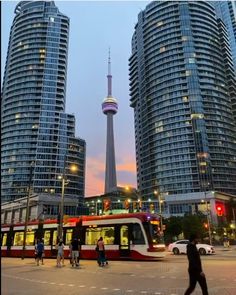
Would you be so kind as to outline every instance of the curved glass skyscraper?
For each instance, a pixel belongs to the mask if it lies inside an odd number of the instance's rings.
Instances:
[[[2,200],[6,201],[25,196],[29,185],[30,172],[32,168],[32,176],[33,192],[38,193],[61,193],[61,181],[57,178],[65,171],[69,182],[65,189],[66,194],[77,196],[84,196],[85,144],[84,140],[75,137],[75,117],[65,113],[65,102],[69,22],[69,18],[59,12],[53,1],[22,1],[16,6],[14,19],[11,29],[3,84],[2,99],[2,168]],[[72,174],[69,168],[71,164],[77,164],[78,170],[77,174]]]
[[[235,77],[234,70],[227,32],[224,22],[217,19],[214,7],[209,1],[153,1],[139,14],[138,19],[132,39],[132,54],[130,58],[130,81],[131,105],[134,109],[138,183],[139,189],[144,196],[152,196],[155,189],[171,194],[180,194],[204,191],[212,189],[236,195],[236,136],[232,102],[235,91]]]

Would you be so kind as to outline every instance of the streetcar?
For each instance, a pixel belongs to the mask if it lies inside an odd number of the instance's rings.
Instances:
[[[139,213],[131,213],[97,216],[84,216],[68,218],[63,226],[63,242],[65,246],[64,251],[65,258],[69,256],[69,245],[74,238],[79,238],[81,243],[80,259],[97,259],[97,254],[95,250],[98,238],[103,237],[107,259],[112,260],[119,260],[123,259],[136,260],[156,260],[165,256],[165,247],[160,230],[160,216],[153,214],[141,212]],[[24,257],[34,257],[35,253],[35,244],[38,239],[43,239],[45,250],[45,257],[48,258],[56,257],[57,252],[56,247],[58,239],[57,235],[58,231],[58,223],[56,219],[53,220],[35,221],[30,221],[27,226],[26,241]],[[1,232],[1,251],[2,257],[21,257],[22,253],[25,225],[23,223],[11,225],[2,225]]]

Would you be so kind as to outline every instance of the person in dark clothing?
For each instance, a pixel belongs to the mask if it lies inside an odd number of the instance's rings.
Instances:
[[[75,266],[79,266],[79,252],[81,248],[81,244],[80,239],[76,238],[75,237],[71,244],[71,248],[72,254],[71,259],[72,257],[72,268],[75,264]]]
[[[187,255],[189,263],[189,269],[188,267],[189,277],[189,286],[185,292],[184,295],[188,295],[192,293],[196,287],[196,283],[198,282],[201,288],[202,292],[203,295],[208,295],[208,291],[205,274],[202,270],[202,266],[199,252],[197,249],[196,245],[198,242],[198,237],[195,235],[191,235],[189,240],[189,244],[187,246]]]

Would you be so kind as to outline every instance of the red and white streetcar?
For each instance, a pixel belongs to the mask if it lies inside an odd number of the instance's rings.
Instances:
[[[63,226],[63,238],[65,246],[65,257],[69,257],[69,244],[73,238],[80,238],[82,246],[80,256],[83,259],[97,259],[97,254],[95,249],[98,238],[103,237],[105,245],[107,259],[155,260],[164,257],[165,246],[162,240],[159,229],[160,218],[158,215],[147,213],[128,213],[124,214],[119,214],[99,216],[85,216],[69,218]],[[56,257],[56,251],[57,235],[58,227],[57,220],[45,220],[44,222],[36,221],[29,221],[27,229],[25,257],[34,257],[34,246],[37,239],[44,239],[45,251],[45,257]],[[1,232],[1,243],[2,241],[1,252],[2,256],[15,257],[21,257],[23,245],[24,228],[24,224],[16,224],[12,225],[2,225]]]

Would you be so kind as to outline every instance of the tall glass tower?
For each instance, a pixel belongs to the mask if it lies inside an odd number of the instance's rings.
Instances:
[[[235,77],[228,32],[225,23],[216,16],[216,12],[212,3],[207,1],[153,1],[138,15],[138,19],[132,39],[132,54],[130,58],[130,85],[131,105],[134,109],[138,187],[144,197],[151,197],[156,189],[172,195],[213,190],[232,194],[236,194],[236,128],[233,115],[233,105],[235,86]]]
[[[65,113],[65,100],[69,25],[69,19],[58,10],[53,1],[22,1],[15,7],[15,17],[11,28],[2,91],[2,134],[1,138],[2,148],[2,164],[1,168],[2,180],[2,201],[7,201],[26,196],[29,184],[31,180],[34,193],[48,193],[57,194],[61,193],[61,181],[58,177],[64,173],[69,182],[65,189],[65,194],[80,197],[84,196],[85,145],[85,141],[75,136],[75,116]],[[74,174],[69,170],[72,164],[77,165],[78,171]]]

